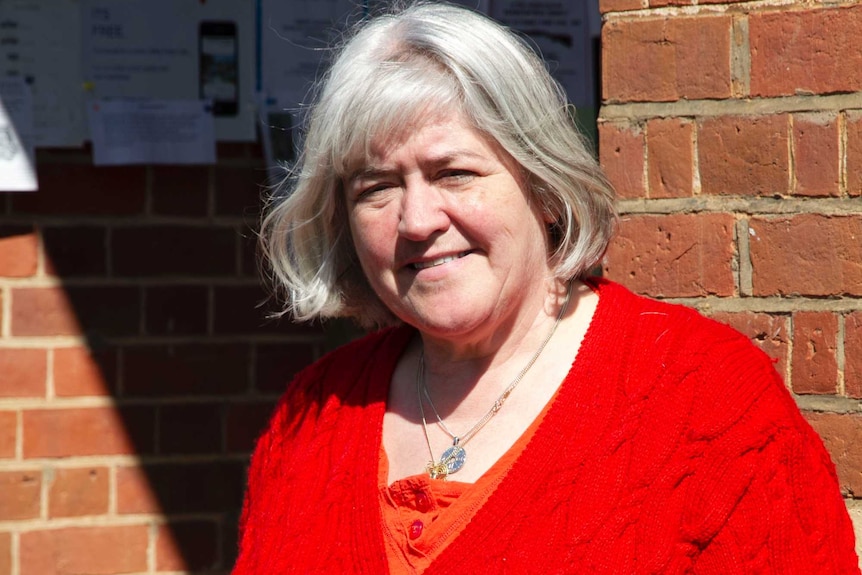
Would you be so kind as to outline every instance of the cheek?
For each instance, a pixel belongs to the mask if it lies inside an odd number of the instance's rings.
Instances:
[[[375,275],[380,272],[379,268],[391,261],[394,248],[394,238],[390,238],[385,225],[378,219],[369,218],[362,215],[352,214],[349,220],[350,231],[355,251],[364,270],[367,275]]]

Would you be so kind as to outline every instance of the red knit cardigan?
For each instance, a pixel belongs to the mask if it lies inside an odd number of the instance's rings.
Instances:
[[[768,358],[741,335],[686,308],[637,297],[614,283],[597,281],[600,302],[573,366],[534,436],[489,499],[459,535],[427,569],[426,574],[528,573],[543,574],[859,574],[852,527],[839,492],[833,465],[816,434],[803,419]],[[378,459],[388,387],[394,366],[412,334],[407,327],[378,332],[333,352],[299,374],[282,399],[253,456],[241,525],[240,551],[233,575],[388,573],[378,496]]]

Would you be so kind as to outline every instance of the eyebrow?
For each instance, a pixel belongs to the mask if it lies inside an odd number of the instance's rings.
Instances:
[[[440,166],[445,166],[464,158],[478,160],[486,160],[486,155],[475,152],[471,149],[465,148],[452,150],[438,156],[433,156],[424,160],[423,164],[429,165],[433,167]],[[378,177],[387,176],[396,170],[369,164],[353,172],[348,176],[347,181],[353,181],[357,179],[370,179]]]

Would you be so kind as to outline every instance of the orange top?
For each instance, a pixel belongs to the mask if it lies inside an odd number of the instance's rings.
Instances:
[[[379,482],[379,496],[382,512],[384,537],[390,574],[394,575],[422,573],[450,542],[456,538],[490,496],[529,442],[556,396],[554,396],[541,413],[505,454],[484,474],[474,483],[469,483],[439,479],[432,479],[425,473],[404,478],[387,485],[389,465],[385,450],[380,447]]]

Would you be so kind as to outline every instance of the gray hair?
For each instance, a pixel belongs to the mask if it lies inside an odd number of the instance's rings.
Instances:
[[[350,317],[367,327],[388,325],[398,322],[371,289],[358,263],[347,220],[343,182],[369,158],[371,144],[376,138],[396,135],[420,116],[430,111],[450,110],[462,113],[478,130],[490,136],[522,167],[531,196],[549,220],[550,262],[557,278],[569,279],[585,275],[603,256],[616,222],[613,191],[577,129],[563,90],[549,75],[543,62],[522,39],[491,19],[463,8],[444,4],[419,2],[402,10],[376,17],[359,25],[353,36],[336,51],[334,62],[318,85],[299,159],[270,200],[262,223],[261,243],[275,293],[284,303],[283,313],[290,312],[298,322],[327,317]]]

